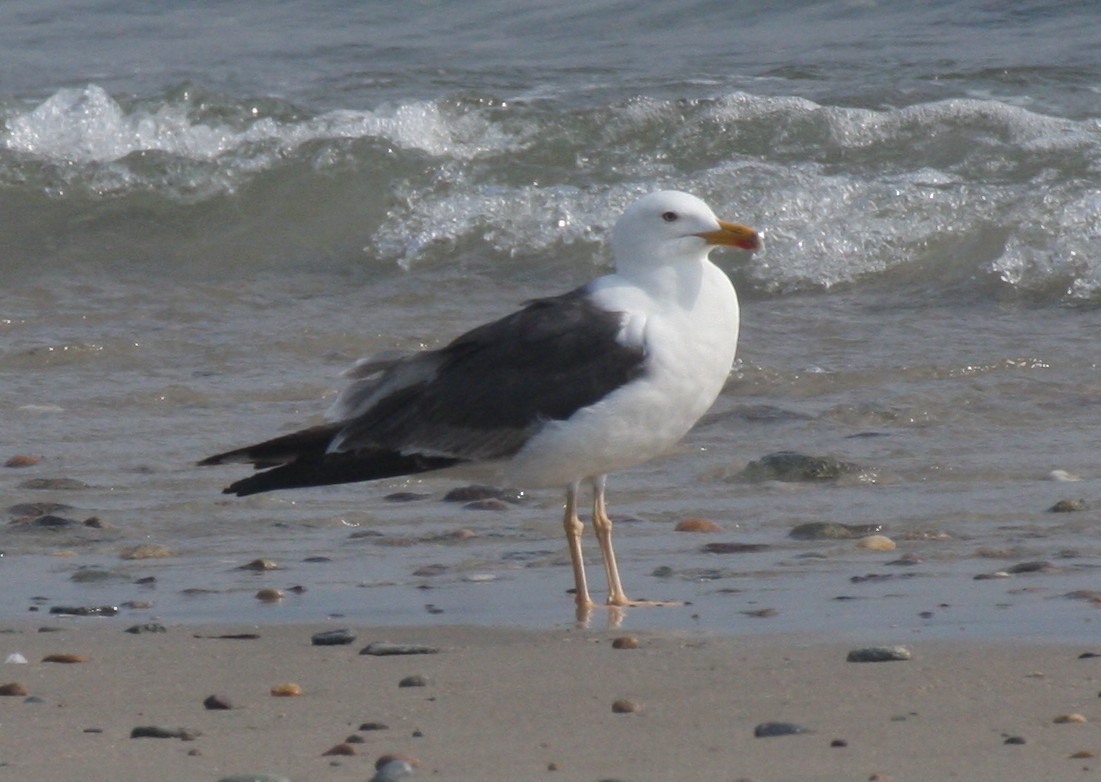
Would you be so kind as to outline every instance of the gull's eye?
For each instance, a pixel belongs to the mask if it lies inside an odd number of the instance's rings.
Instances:
[[[662,219],[666,222],[673,222],[677,220],[678,216],[675,212],[671,211],[667,211],[662,214]]]

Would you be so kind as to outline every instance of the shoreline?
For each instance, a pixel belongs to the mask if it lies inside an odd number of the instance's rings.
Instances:
[[[900,637],[913,659],[880,663],[847,663],[847,653],[861,644],[796,634],[721,637],[691,631],[543,630],[471,626],[371,627],[335,623],[262,625],[167,625],[165,632],[129,634],[122,625],[80,621],[41,633],[39,624],[24,621],[2,625],[3,655],[23,654],[28,664],[5,663],[0,684],[21,683],[36,703],[18,695],[0,698],[3,732],[0,778],[65,780],[107,779],[218,780],[237,774],[268,772],[291,780],[368,780],[379,757],[395,753],[418,760],[412,779],[577,781],[666,779],[827,780],[1064,778],[1101,767],[1089,753],[1101,752],[1096,730],[1101,657],[1079,657],[1099,650],[1082,644],[990,639],[947,641]],[[433,646],[437,654],[374,656],[359,653],[370,642]],[[357,637],[348,645],[313,646],[314,632],[348,627]],[[129,738],[134,727],[181,727],[186,738]],[[755,738],[758,725],[780,722],[808,729],[806,733]],[[303,688],[298,697],[274,697],[270,689],[291,682]],[[235,708],[211,711],[202,704],[211,694],[228,700]],[[637,649],[615,649],[611,641],[624,635],[638,639]],[[50,654],[80,655],[83,663],[42,662]],[[425,686],[398,686],[408,676],[423,676]],[[340,744],[352,755],[324,755]],[[360,730],[373,721],[387,729]]]

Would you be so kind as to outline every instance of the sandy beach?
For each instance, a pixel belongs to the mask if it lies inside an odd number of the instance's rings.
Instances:
[[[3,627],[3,655],[21,654],[28,663],[6,662],[0,684],[22,684],[28,694],[0,698],[0,779],[65,781],[95,779],[213,780],[263,772],[290,780],[369,780],[380,757],[395,753],[417,760],[412,779],[589,782],[601,780],[937,780],[1078,779],[1096,776],[1101,742],[1097,729],[1101,659],[1082,646],[982,641],[909,641],[912,660],[848,663],[854,644],[783,634],[728,638],[688,634],[573,629],[548,631],[463,627],[349,627],[356,637],[349,645],[314,646],[312,636],[340,625],[167,626],[164,632],[130,634],[120,622],[83,620]],[[377,641],[437,648],[436,654],[375,656],[360,652]],[[131,738],[135,727],[182,728],[182,738]],[[754,731],[767,722],[806,728],[805,733],[757,737]],[[272,687],[294,683],[302,689],[299,696],[274,697]],[[615,648],[612,641],[626,635],[639,641],[636,649]],[[213,695],[228,702],[229,709],[206,709],[204,700]],[[82,662],[46,662],[49,655],[78,655]],[[409,676],[423,676],[424,686],[398,686]]]

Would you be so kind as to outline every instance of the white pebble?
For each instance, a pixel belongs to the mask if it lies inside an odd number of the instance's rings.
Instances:
[[[5,660],[5,663],[10,664],[27,664],[28,662],[26,658],[20,653],[16,652],[8,655]]]
[[[492,574],[480,574],[476,573],[465,576],[464,580],[468,582],[488,582],[496,580],[496,575]]]

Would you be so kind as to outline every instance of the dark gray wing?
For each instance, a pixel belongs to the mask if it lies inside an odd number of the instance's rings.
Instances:
[[[640,346],[622,345],[618,340],[624,315],[595,306],[583,287],[557,297],[534,300],[515,313],[466,333],[445,347],[387,363],[379,378],[368,381],[358,399],[346,400],[347,408],[360,407],[359,415],[347,421],[330,448],[338,452],[381,449],[468,461],[510,456],[550,420],[562,420],[643,374],[646,354]]]

